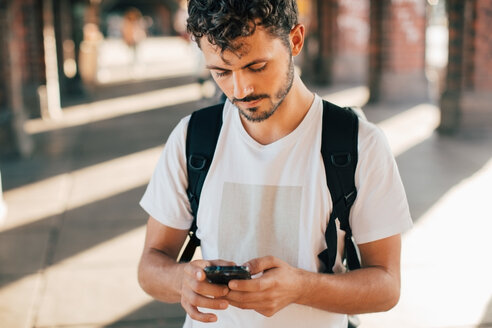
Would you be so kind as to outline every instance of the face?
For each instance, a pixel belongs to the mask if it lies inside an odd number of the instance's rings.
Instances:
[[[240,38],[236,41],[241,47],[235,52],[227,51],[223,52],[215,46],[210,44],[204,37],[201,41],[201,46],[207,66],[210,70],[215,81],[232,103],[237,107],[244,118],[251,122],[262,122],[273,115],[288,94],[292,86],[294,78],[294,68],[292,52],[281,39],[273,37],[259,26],[252,36]]]

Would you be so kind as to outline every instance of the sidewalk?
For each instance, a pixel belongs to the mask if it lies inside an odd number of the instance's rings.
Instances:
[[[142,247],[146,214],[137,206],[166,138],[179,119],[205,103],[199,100],[199,86],[189,83],[171,91],[162,90],[65,109],[66,118],[58,123],[32,121],[25,127],[33,136],[36,146],[36,153],[29,160],[7,160],[0,163],[5,199],[9,212],[0,230],[0,327],[181,327],[185,315],[179,305],[165,305],[154,301],[140,290],[136,280],[136,268]],[[433,133],[438,121],[438,110],[430,104],[409,104],[396,106],[368,106],[363,109],[370,120],[377,123],[386,133],[396,157],[407,192],[415,225],[403,238],[402,277],[402,296],[398,306],[387,313],[361,316],[362,328],[399,327],[492,327],[492,261],[489,254],[491,250],[492,215],[489,206],[492,181],[492,138],[476,139],[462,137],[446,138]],[[321,96],[343,105],[363,105],[367,99],[367,90],[363,87],[316,90]]]

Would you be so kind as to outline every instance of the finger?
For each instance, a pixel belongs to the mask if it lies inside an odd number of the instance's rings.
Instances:
[[[260,305],[258,304],[258,300],[248,301],[241,301],[229,300],[229,305],[245,310],[257,310]]]
[[[217,259],[218,260],[196,260],[192,262],[190,262],[188,266],[185,267],[185,272],[192,276],[196,277],[199,281],[203,281],[206,277],[204,272],[203,269],[208,266],[214,265],[221,266],[235,265],[235,263],[231,261],[229,261]]]
[[[270,279],[266,279],[262,277],[260,278],[253,279],[247,280],[231,280],[228,285],[228,286],[231,291],[252,292],[256,292],[265,290],[271,287]]]
[[[272,256],[267,256],[265,257],[264,257],[253,259],[245,263],[244,265],[248,266],[252,275],[254,275],[272,268],[280,266],[283,262]]]
[[[258,303],[260,303],[264,301],[264,294],[260,292],[261,293],[242,292],[236,291],[232,291],[224,298],[232,305],[239,303],[245,303],[243,304],[252,303],[258,305]]]
[[[236,264],[235,262],[224,260],[213,260],[209,261],[213,264],[210,265],[223,266],[235,266]]]
[[[228,287],[223,285],[214,284],[210,283],[207,281],[208,282],[203,282],[196,285],[191,288],[197,293],[203,295],[210,296],[216,298],[218,298],[226,296],[229,292],[230,291]]]
[[[189,263],[184,267],[184,271],[188,276],[193,277],[199,281],[203,281],[206,277],[204,272],[203,269],[207,266],[211,265],[210,261],[198,260]]]
[[[190,279],[185,279],[184,284],[187,288],[195,293],[211,297],[216,298],[222,297],[228,294],[229,290],[227,286],[222,285],[212,284],[207,281],[201,281],[197,279],[192,278]]]
[[[189,316],[194,320],[202,322],[213,322],[217,321],[217,317],[215,314],[209,313],[203,313],[199,311],[198,311],[197,307],[191,305],[191,304],[182,301],[182,306]]]
[[[212,309],[221,310],[228,308],[228,301],[224,299],[216,299],[208,297],[195,293],[191,290],[187,290],[183,296],[183,299],[188,303],[195,307],[199,307]]]

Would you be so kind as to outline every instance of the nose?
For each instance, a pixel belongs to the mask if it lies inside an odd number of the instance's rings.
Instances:
[[[254,89],[250,79],[246,77],[244,73],[240,72],[233,72],[234,95],[234,98],[238,99],[242,99],[247,96],[253,93]]]

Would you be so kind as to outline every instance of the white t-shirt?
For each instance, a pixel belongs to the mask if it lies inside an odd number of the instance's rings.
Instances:
[[[318,273],[320,265],[317,255],[326,248],[324,234],[332,207],[320,150],[321,145],[322,99],[316,95],[314,102],[300,125],[288,135],[271,144],[262,145],[251,138],[242,125],[237,108],[227,101],[224,108],[223,124],[212,163],[203,186],[197,218],[198,227],[197,234],[201,241],[203,259],[225,259],[241,264],[253,258],[269,255],[275,256],[293,266]],[[361,244],[398,234],[410,228],[412,224],[405,193],[395,162],[383,133],[374,125],[364,120],[359,121],[359,157],[355,178],[358,196],[351,210],[350,223],[356,243]],[[188,116],[181,121],[170,135],[154,173],[140,204],[150,215],[163,224],[178,229],[189,229],[192,217],[186,192],[187,182],[185,144]],[[225,311],[203,310],[218,314],[218,322],[204,324],[187,319],[184,327],[346,327],[346,316],[328,312],[293,303],[269,318],[249,310],[242,310],[231,306]]]

